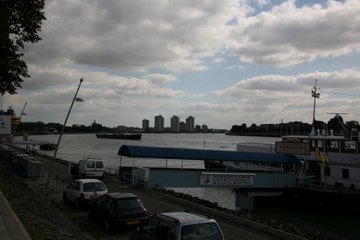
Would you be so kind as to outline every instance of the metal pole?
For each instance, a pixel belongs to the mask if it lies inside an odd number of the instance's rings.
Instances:
[[[315,95],[313,96],[314,100],[313,109],[313,120],[312,124],[314,128],[315,120],[315,110],[316,100],[317,96],[316,98],[317,90],[317,79],[315,79],[315,83],[314,90]]]
[[[46,189],[50,188],[49,187],[49,184],[50,178],[52,174],[53,169],[53,165],[56,159],[56,157],[58,150],[61,139],[67,122],[69,116],[72,109],[74,103],[76,99],[78,92],[83,81],[82,77],[81,79],[76,92],[72,101],[71,105],[69,109],[63,125],[62,128],[61,133],[60,133],[56,147],[53,158],[51,162],[50,167],[48,174],[46,185]]]

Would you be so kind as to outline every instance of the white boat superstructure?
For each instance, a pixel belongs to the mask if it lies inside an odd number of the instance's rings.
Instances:
[[[309,135],[292,135],[282,136],[281,141],[276,142],[275,146],[271,144],[261,144],[239,143],[237,146],[237,151],[281,153],[292,154],[296,155],[299,159],[303,160],[303,166],[300,172],[299,185],[310,185],[310,179],[317,179],[311,183],[317,182],[320,185],[331,187],[341,190],[345,189],[350,190],[360,191],[360,144],[359,127],[350,130],[343,122],[340,113],[328,113],[336,115],[334,119],[342,129],[340,133],[334,134],[334,130],[320,129],[315,129],[316,125],[315,116],[315,104],[320,95],[317,91],[317,80],[315,80],[315,85],[311,92],[314,99],[313,122],[313,129]]]
[[[304,173],[307,175],[315,175],[321,184],[337,186],[338,187],[354,189],[360,189],[360,145],[358,132],[348,137],[344,136],[325,135],[295,136],[283,136],[282,141],[276,144],[276,152],[283,153],[291,151],[300,158],[304,159]],[[287,150],[281,147],[286,143]],[[308,150],[302,149],[307,147]]]
[[[360,190],[360,148],[359,133],[357,132],[348,137],[344,136],[334,136],[331,131],[327,136],[324,131],[321,131],[321,134],[311,135],[291,135],[283,136],[282,139],[274,144],[252,143],[241,143],[237,144],[237,151],[246,152],[286,153],[290,153],[295,155],[300,159],[302,159],[304,164],[302,170],[301,175],[304,179],[308,179],[312,181],[316,181],[321,184],[335,186],[341,188]]]

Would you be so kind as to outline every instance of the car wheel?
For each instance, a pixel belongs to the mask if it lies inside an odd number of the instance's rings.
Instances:
[[[90,209],[88,213],[88,219],[93,220],[91,219],[95,219],[93,211]]]
[[[111,230],[111,226],[109,221],[107,220],[105,220],[104,223],[104,229],[106,232],[110,232]]]
[[[68,203],[68,200],[65,193],[63,191],[63,201],[64,203]]]
[[[79,210],[81,209],[81,202],[79,200],[75,200],[75,207],[78,211]]]

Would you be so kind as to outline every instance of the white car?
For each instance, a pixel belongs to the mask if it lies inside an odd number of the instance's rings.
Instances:
[[[63,199],[64,203],[71,202],[69,203],[74,203],[76,208],[78,209],[87,204],[92,200],[96,199],[104,194],[108,193],[106,185],[101,181],[97,179],[75,179],[77,180],[72,180],[69,184],[63,191]]]
[[[104,168],[104,163],[102,159],[98,158],[84,158],[77,163],[73,162],[72,164],[71,162],[70,174],[75,178],[95,178],[103,181],[105,169]]]
[[[142,225],[130,233],[130,240],[157,239],[187,240],[224,240],[223,234],[216,220],[210,217],[196,213],[187,211],[183,212],[171,212],[154,214],[146,219]]]

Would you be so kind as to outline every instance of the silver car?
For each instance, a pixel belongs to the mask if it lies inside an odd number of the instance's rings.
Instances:
[[[195,213],[189,212],[169,212],[167,213],[155,214],[151,216],[139,227],[134,230],[130,235],[130,240],[164,240],[162,239],[171,240],[224,240],[223,234],[219,226],[215,220],[209,217]]]

